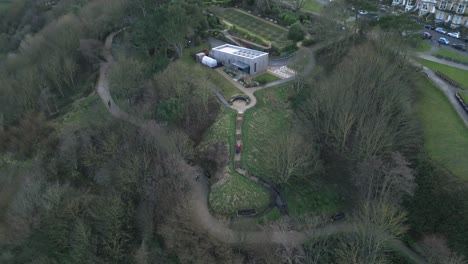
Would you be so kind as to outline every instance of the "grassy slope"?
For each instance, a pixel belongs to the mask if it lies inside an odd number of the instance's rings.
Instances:
[[[242,155],[242,163],[245,168],[254,174],[267,178],[264,157],[265,152],[265,147],[274,139],[275,135],[279,135],[285,130],[287,130],[289,125],[288,121],[289,109],[286,99],[286,95],[288,87],[287,85],[283,85],[261,90],[255,93],[257,100],[257,105],[253,108],[246,112],[243,130],[244,155]]]
[[[209,68],[196,63],[192,55],[203,50],[210,50],[208,43],[204,43],[198,46],[186,49],[184,51],[182,59],[184,62],[194,67],[200,67],[206,73],[209,78],[216,86],[216,87],[227,100],[228,100],[234,95],[243,93],[222,76],[212,69]]]
[[[422,59],[419,59],[419,62],[430,69],[434,71],[439,71],[450,78],[459,83],[462,88],[467,89],[468,89],[468,71],[449,66],[434,62]]]
[[[233,110],[229,109],[223,106],[216,120],[212,125],[206,132],[203,137],[203,139],[197,147],[201,150],[212,144],[220,142],[224,144],[229,145],[231,150],[234,150],[232,146],[235,144],[235,121],[237,113]],[[232,151],[230,151],[232,156]]]
[[[277,86],[259,91],[255,94],[257,98],[257,105],[253,108],[246,112],[245,122],[243,129],[244,154],[242,157],[243,166],[255,175],[268,179],[270,175],[266,172],[264,156],[267,155],[264,151],[264,146],[268,145],[275,136],[288,129],[290,123],[288,122],[289,108],[287,101],[288,84]],[[310,186],[300,182],[294,182],[284,189],[282,193],[288,205],[288,209],[291,215],[300,215],[306,213],[328,213],[336,211],[338,202],[334,191],[330,188],[319,183]],[[267,214],[270,220],[275,218],[274,212]]]
[[[319,188],[315,185],[311,186],[306,185],[299,182],[286,187],[283,193],[284,197],[288,204],[287,204],[290,215],[300,215],[309,212],[317,212],[331,214],[338,210],[338,199],[335,192],[330,188]]]
[[[77,100],[70,104],[67,108],[63,110],[63,114],[59,116],[55,119],[53,123],[56,128],[60,131],[71,129],[77,129],[88,126],[92,123],[97,123],[101,122],[104,118],[110,118],[108,114],[104,104],[96,93],[94,92],[87,96]]]
[[[468,179],[468,164],[467,160],[468,154],[468,129],[465,127],[455,111],[443,93],[428,80],[424,80],[421,84],[422,97],[418,105],[418,112],[422,119],[424,128],[425,148],[433,159],[446,167],[458,176]]]
[[[416,49],[416,51],[421,52],[425,52],[431,50],[431,45],[424,41],[421,41]]]
[[[307,1],[303,8],[310,11],[317,13],[320,13],[322,8],[322,5],[316,1],[314,0],[307,0]]]
[[[212,186],[212,190],[209,197],[211,208],[215,213],[227,215],[236,215],[238,209],[248,209],[253,208],[260,212],[267,208],[271,200],[269,192],[264,188],[241,175],[233,171],[232,170],[226,178],[217,183]]]
[[[468,62],[468,56],[466,55],[462,55],[458,53],[450,51],[443,49],[439,49],[438,51],[433,53],[432,55],[440,55],[445,57],[449,57],[450,58],[460,60],[458,61]]]

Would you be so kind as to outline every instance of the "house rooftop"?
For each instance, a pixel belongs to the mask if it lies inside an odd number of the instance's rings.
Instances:
[[[227,44],[212,48],[215,50],[225,53],[239,56],[252,59],[265,55],[267,53],[259,51],[241,47],[228,44]]]

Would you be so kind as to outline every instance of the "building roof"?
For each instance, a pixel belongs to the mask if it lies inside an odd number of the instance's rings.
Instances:
[[[217,51],[242,57],[253,59],[264,55],[267,54],[267,53],[251,49],[241,47],[228,44],[227,44],[216,47],[212,49]]]

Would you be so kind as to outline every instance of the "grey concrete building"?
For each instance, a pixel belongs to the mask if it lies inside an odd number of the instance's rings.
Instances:
[[[212,57],[225,66],[238,69],[244,72],[252,75],[266,71],[268,66],[268,53],[263,52],[232,45],[226,44],[211,49],[210,56]]]

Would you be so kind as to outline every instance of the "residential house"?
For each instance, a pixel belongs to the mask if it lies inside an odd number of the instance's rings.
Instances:
[[[418,11],[418,15],[421,16],[428,14],[434,15],[435,21],[439,22],[443,22],[450,25],[451,28],[457,28],[461,26],[468,27],[468,0],[418,0],[416,7]]]

